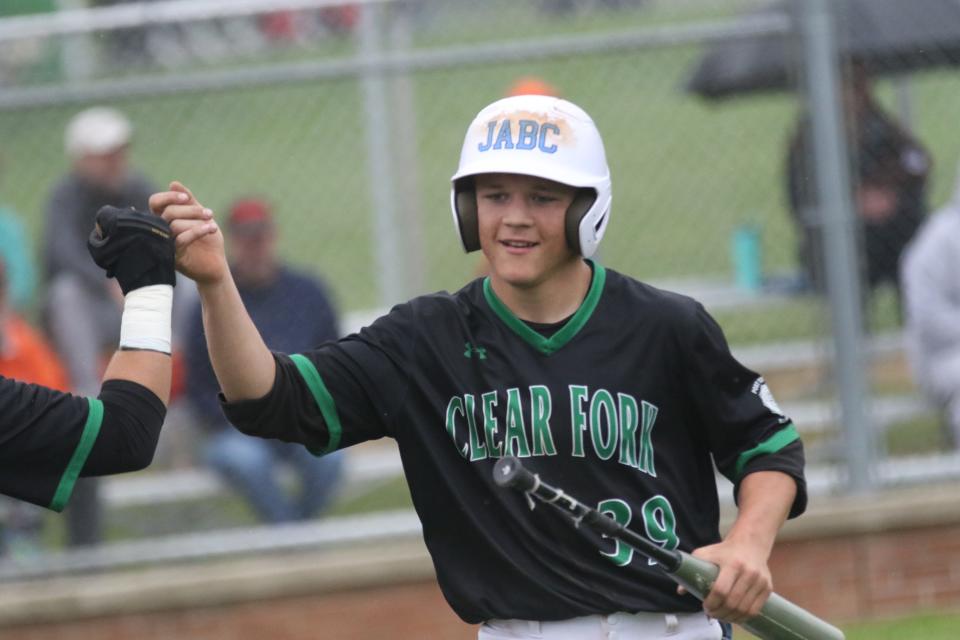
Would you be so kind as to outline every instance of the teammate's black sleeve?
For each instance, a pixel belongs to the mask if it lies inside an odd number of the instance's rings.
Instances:
[[[686,352],[684,371],[688,377],[686,384],[691,393],[696,409],[696,419],[712,453],[717,467],[734,485],[734,499],[738,496],[740,482],[749,473],[764,470],[780,471],[794,478],[798,492],[790,510],[790,518],[804,512],[807,500],[803,450],[797,431],[788,417],[782,414],[761,376],[742,365],[731,354],[721,328],[701,305],[697,304],[682,339]]]
[[[360,332],[304,354],[274,354],[277,366],[273,387],[264,398],[230,403],[221,400],[227,419],[245,434],[303,444],[312,452],[318,455],[393,433],[392,421],[406,397],[409,378],[403,366],[412,362],[417,333],[411,303],[393,308],[391,312]]]
[[[0,493],[59,511],[63,509],[99,431],[102,414],[102,405],[99,400],[82,398],[36,385],[24,383],[6,378],[0,378]]]
[[[99,396],[104,408],[100,432],[81,471],[80,476],[94,476],[121,473],[143,469],[151,463],[157,444],[166,409],[162,401],[151,391],[142,385],[126,380],[110,380],[103,383]]]
[[[58,511],[65,507],[78,477],[82,475],[103,475],[142,468],[151,461],[165,412],[164,404],[148,389],[132,382],[116,380],[105,383],[99,398],[83,398],[37,385],[28,384],[0,377],[0,493]]]

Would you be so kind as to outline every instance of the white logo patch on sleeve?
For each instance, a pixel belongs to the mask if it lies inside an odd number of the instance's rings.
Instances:
[[[788,419],[779,406],[767,384],[762,377],[758,377],[753,383],[751,391],[759,397],[764,406],[772,412],[780,417],[782,422]]]

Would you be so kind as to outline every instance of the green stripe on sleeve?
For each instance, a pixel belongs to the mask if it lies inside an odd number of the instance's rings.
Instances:
[[[791,443],[799,439],[799,435],[794,425],[791,423],[760,444],[740,454],[735,465],[735,478],[740,477],[746,464],[752,459],[761,455],[774,453]]]
[[[74,486],[96,440],[102,424],[104,410],[103,403],[97,398],[87,398],[88,404],[88,413],[81,437],[61,478],[49,508],[54,511],[61,512],[65,507],[72,493]]]
[[[326,422],[329,436],[328,444],[325,448],[310,452],[321,455],[335,451],[338,447],[341,439],[342,429],[335,403],[314,364],[305,356],[301,354],[292,354],[291,358],[310,390]]]

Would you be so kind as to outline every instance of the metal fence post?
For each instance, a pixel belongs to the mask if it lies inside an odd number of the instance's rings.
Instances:
[[[395,167],[397,172],[397,189],[400,205],[399,219],[402,223],[401,237],[405,261],[404,297],[424,293],[426,268],[425,263],[424,234],[419,164],[417,116],[414,82],[409,72],[397,71],[390,79],[390,113]],[[391,54],[404,54],[409,52],[412,46],[412,28],[411,13],[414,9],[408,2],[395,2],[389,6],[390,18],[387,30],[387,40]]]
[[[807,68],[806,87],[812,124],[816,187],[818,198],[835,353],[834,368],[838,386],[849,474],[849,489],[853,492],[865,492],[871,488],[876,455],[874,434],[867,418],[867,403],[863,321],[854,212],[852,207],[847,142],[838,92],[837,53],[833,16],[827,0],[810,0],[803,3],[800,16],[803,36],[803,56]]]
[[[397,218],[397,198],[386,87],[384,71],[371,65],[361,68],[361,86],[364,111],[364,125],[367,149],[367,163],[369,183],[371,187],[374,224],[374,257],[378,290],[378,303],[382,306],[388,306],[402,299],[404,278],[400,249],[400,239]],[[382,5],[368,4],[361,8],[361,15],[359,23],[359,54],[363,60],[376,60],[382,55],[381,29]]]
[[[65,39],[61,56],[61,64],[65,79],[69,82],[80,83],[93,76],[97,66],[96,54],[92,42],[92,34],[77,34]],[[87,4],[86,0],[57,0],[57,10],[81,9],[86,8]]]

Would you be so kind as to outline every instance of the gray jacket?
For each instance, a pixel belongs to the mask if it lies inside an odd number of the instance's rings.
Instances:
[[[917,383],[938,401],[947,402],[960,395],[960,177],[958,177],[956,191],[951,201],[930,217],[909,245],[901,262],[900,272],[906,315],[906,334],[908,353]]]
[[[86,245],[87,239],[94,225],[95,216],[100,207],[108,204],[120,207],[133,206],[146,212],[149,196],[156,190],[145,177],[132,173],[118,192],[112,192],[90,184],[72,173],[62,178],[52,189],[46,210],[45,229],[42,244],[42,257],[45,278],[48,282],[60,273],[65,272],[76,274],[91,288],[105,289],[105,273],[90,258]]]

